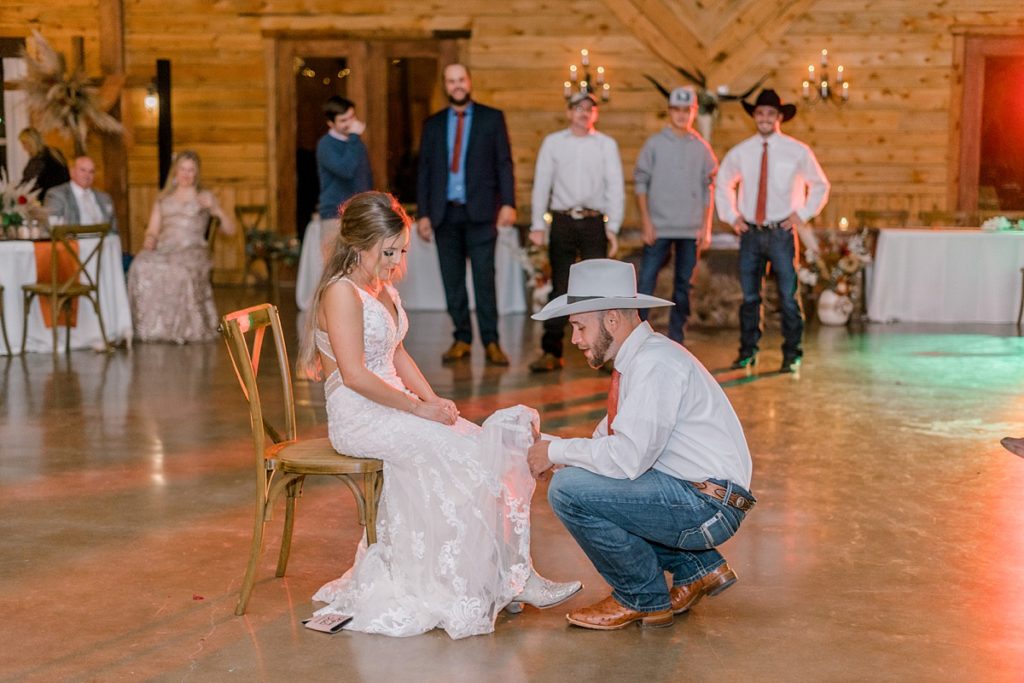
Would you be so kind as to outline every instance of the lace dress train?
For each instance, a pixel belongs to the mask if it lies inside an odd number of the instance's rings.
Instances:
[[[454,639],[493,631],[496,614],[520,593],[530,574],[530,502],[535,484],[525,459],[539,421],[536,411],[522,406],[497,411],[480,427],[461,419],[451,427],[378,404],[347,388],[336,370],[325,383],[330,439],[337,450],[353,456],[381,458],[384,462],[384,481],[377,522],[377,543],[367,548],[365,536],[358,547],[354,564],[341,578],[324,585],[313,598],[330,604],[316,612],[353,615],[347,629],[398,636],[410,636],[441,627]],[[357,287],[363,303],[365,357],[368,368],[396,388],[406,390],[394,369],[393,354],[409,326],[396,290],[387,288],[398,309],[397,321],[382,303]],[[317,348],[326,356],[333,359],[326,333],[316,331]]]

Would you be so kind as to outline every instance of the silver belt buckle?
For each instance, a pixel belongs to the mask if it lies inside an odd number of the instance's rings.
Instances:
[[[584,218],[583,211],[582,207],[573,207],[567,212],[570,217],[575,220],[580,220]]]

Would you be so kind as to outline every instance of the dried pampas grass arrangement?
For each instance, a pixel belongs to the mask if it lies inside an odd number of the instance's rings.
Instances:
[[[64,55],[54,50],[38,31],[33,30],[32,37],[35,47],[34,57],[25,50],[26,76],[17,83],[25,93],[29,112],[36,127],[44,132],[56,130],[73,139],[76,156],[85,154],[87,136],[90,130],[113,134],[123,133],[122,123],[106,112],[116,99],[120,90],[119,83],[105,83],[100,87],[86,76],[81,65],[69,71]]]

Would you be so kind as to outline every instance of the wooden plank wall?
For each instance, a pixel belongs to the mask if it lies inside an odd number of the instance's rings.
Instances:
[[[283,31],[325,37],[429,37],[434,30],[471,30],[466,59],[473,69],[476,99],[503,108],[508,116],[516,164],[518,200],[527,209],[535,156],[543,136],[565,124],[561,85],[581,46],[590,48],[595,64],[604,64],[612,89],[612,103],[602,108],[599,127],[619,142],[628,179],[643,140],[664,125],[663,100],[642,76],[650,72],[667,85],[682,84],[672,64],[709,71],[711,85],[743,89],[764,74],[785,99],[796,100],[807,67],[827,47],[834,63],[845,64],[852,91],[848,107],[804,106],[785,130],[812,145],[833,184],[833,197],[819,224],[830,225],[859,208],[951,209],[949,155],[956,31],[1024,31],[1024,5],[1007,0],[787,0],[775,4],[752,0],[704,0],[700,3],[684,0],[469,0],[458,3],[428,0],[125,0],[126,117],[129,129],[128,174],[133,244],[139,244],[155,191],[157,173],[155,116],[144,111],[142,100],[159,58],[172,60],[174,148],[194,148],[203,159],[203,178],[225,205],[268,202],[270,148],[267,57],[273,36]],[[60,49],[69,50],[73,36],[84,36],[87,68],[98,75],[100,30],[97,7],[102,0],[7,0],[0,16],[0,35],[24,36],[37,27]],[[719,156],[754,129],[737,103],[724,105],[711,142]],[[235,265],[241,257],[237,242],[232,253],[217,255],[220,267]],[[631,201],[626,221],[635,219]]]

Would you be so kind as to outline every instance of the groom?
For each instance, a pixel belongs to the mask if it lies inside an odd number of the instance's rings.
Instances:
[[[716,595],[738,580],[716,547],[734,534],[756,500],[750,493],[751,459],[739,421],[721,387],[691,354],[641,321],[637,310],[674,305],[669,301],[637,293],[634,266],[607,258],[576,262],[570,269],[568,291],[532,317],[542,320],[569,315],[573,341],[594,369],[614,360],[607,418],[600,422],[592,437],[536,442],[527,455],[535,477],[557,464],[567,466],[554,474],[548,493],[550,505],[613,590],[609,598],[566,615],[569,623],[589,629],[614,630],[638,621],[643,626],[670,626],[674,615],[687,611],[705,596]],[[665,571],[672,575],[672,589],[666,586]]]

